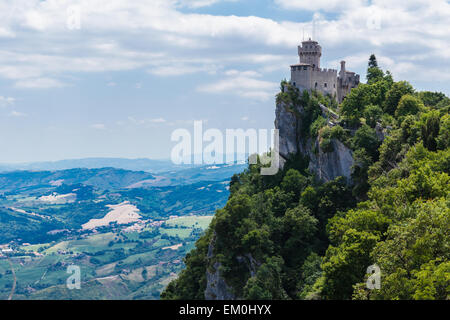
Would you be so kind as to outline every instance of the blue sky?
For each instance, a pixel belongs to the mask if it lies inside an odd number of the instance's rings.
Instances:
[[[0,162],[26,162],[88,157],[169,158],[174,143],[170,141],[171,131],[181,128],[192,130],[193,120],[205,120],[205,128],[242,128],[273,129],[275,104],[274,99],[280,80],[289,77],[289,65],[297,62],[297,48],[304,30],[306,37],[312,35],[313,19],[316,26],[316,38],[323,47],[322,67],[338,69],[340,59],[346,59],[348,69],[360,73],[364,80],[368,56],[375,52],[382,68],[390,70],[396,80],[409,80],[417,89],[439,91],[450,94],[450,36],[448,26],[450,19],[450,4],[443,0],[375,1],[353,0],[346,1],[258,0],[157,0],[136,1],[116,0],[13,0],[0,0],[0,151]],[[74,14],[80,10],[80,28],[73,28]]]

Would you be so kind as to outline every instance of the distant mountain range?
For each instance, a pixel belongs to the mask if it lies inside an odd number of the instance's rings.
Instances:
[[[188,169],[192,169],[204,167],[209,167],[205,165],[185,165],[187,164],[177,165],[170,160],[156,160],[145,158],[132,159],[122,158],[82,158],[80,159],[71,159],[55,161],[20,163],[0,163],[0,173],[4,172],[19,171],[55,171],[79,168],[91,169],[108,168],[113,168],[134,171],[141,171],[155,173],[170,172]],[[218,165],[215,167],[228,167],[236,165],[241,165],[244,163],[239,163],[237,164]],[[240,159],[248,159],[244,156],[240,155]]]
[[[39,171],[47,171],[64,170],[78,168],[92,169],[110,167],[134,171],[143,171],[156,173],[166,171],[183,169],[191,166],[185,165],[175,165],[169,160],[154,160],[145,158],[137,159],[113,158],[84,158],[82,159],[72,159],[56,161],[9,164],[0,164],[0,172],[14,171],[16,170]]]
[[[72,169],[57,171],[17,171],[2,173],[0,175],[0,192],[7,192],[20,190],[42,188],[59,186],[63,184],[68,185],[78,184],[89,185],[97,188],[106,189],[121,189],[142,181],[151,181],[155,179],[153,175],[149,173],[141,171],[134,171],[112,168],[89,169],[81,168]]]
[[[107,190],[143,188],[184,185],[207,181],[222,181],[228,179],[235,173],[241,172],[245,169],[246,165],[211,165],[213,166],[192,167],[188,167],[183,170],[176,169],[171,171],[162,172],[155,174],[143,171],[135,171],[110,167],[89,169],[85,168],[78,168],[50,171],[24,170],[12,171],[0,173],[0,193],[15,191],[21,191],[45,188],[53,188],[63,184],[68,185],[81,184]]]

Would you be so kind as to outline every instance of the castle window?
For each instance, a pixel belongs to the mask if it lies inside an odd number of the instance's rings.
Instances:
[[[296,86],[296,82],[293,82],[293,86]]]
[[[326,88],[327,87],[327,83],[324,83],[324,87]]]
[[[336,88],[336,84],[333,84],[333,87]]]
[[[318,85],[318,84],[316,81],[315,86],[316,89]]]
[[[307,66],[304,66],[303,69],[306,70],[307,70]]]

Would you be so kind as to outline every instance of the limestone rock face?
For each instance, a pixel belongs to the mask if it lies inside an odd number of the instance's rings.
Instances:
[[[214,266],[215,272],[213,273],[207,271],[206,278],[207,276],[207,286],[205,292],[205,300],[235,300],[236,298],[220,274],[219,267],[220,269],[220,263],[215,263]]]
[[[282,166],[291,155],[298,153],[309,157],[309,170],[317,175],[318,178],[324,181],[330,181],[340,176],[346,177],[347,181],[351,183],[351,169],[354,161],[352,155],[352,151],[341,142],[332,138],[332,152],[325,152],[320,148],[319,139],[306,138],[301,136],[302,123],[300,115],[304,112],[303,108],[298,107],[294,110],[287,108],[285,104],[281,102],[276,107],[276,111],[275,128],[279,130],[280,137],[279,142],[280,162]],[[215,262],[213,266],[214,272],[206,271],[207,284],[205,292],[205,299],[210,300],[235,300],[240,298],[234,295],[232,288],[228,286],[220,272],[220,262]],[[255,276],[257,270],[260,264],[249,254],[237,257],[238,262],[244,264],[247,268],[251,276]],[[208,248],[208,259],[213,259],[214,237]]]
[[[284,103],[278,103],[276,109],[275,128],[279,130],[280,139],[279,142],[279,151],[281,158],[286,159],[288,158],[290,154],[296,154],[299,150],[299,146],[298,139],[301,122],[297,118],[293,111],[288,111]],[[296,111],[302,112],[303,110],[299,109]]]
[[[217,261],[213,266],[214,272],[206,271],[207,284],[205,292],[205,300],[235,300],[236,298],[232,292],[231,288],[227,285],[220,273],[220,269],[221,264]],[[212,240],[208,248],[208,259],[211,259],[213,256],[214,240]]]
[[[338,140],[334,139],[332,140],[333,152],[324,152],[320,149],[318,140],[315,141],[316,148],[318,151],[317,155],[313,153],[310,156],[309,170],[316,173],[319,178],[324,181],[330,181],[340,176],[345,176],[351,183],[351,169],[353,165],[353,159],[351,150]]]
[[[302,126],[301,119],[292,110],[288,110],[283,103],[278,103],[276,109],[275,128],[279,130],[280,140],[279,150],[282,166],[291,154],[295,154],[299,152],[303,155],[309,157],[309,170],[317,175],[318,178],[324,181],[330,181],[340,176],[346,177],[348,182],[351,183],[351,175],[353,162],[354,162],[351,149],[338,140],[332,139],[332,147],[333,151],[329,152],[324,152],[320,147],[318,139],[314,140],[307,138],[301,136],[301,130]],[[303,112],[302,108],[300,106],[296,111],[298,115]]]

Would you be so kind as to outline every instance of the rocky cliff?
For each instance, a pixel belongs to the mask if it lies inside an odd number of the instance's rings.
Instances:
[[[301,106],[296,106],[294,110],[283,102],[279,102],[276,107],[275,124],[275,128],[279,130],[280,137],[279,142],[280,159],[282,167],[287,160],[291,156],[299,153],[309,158],[309,165],[308,169],[318,177],[321,181],[330,181],[340,176],[346,177],[348,182],[351,183],[351,173],[354,160],[351,149],[336,139],[331,139],[331,149],[326,152],[321,149],[318,136],[313,138],[301,133],[309,130],[309,124],[307,128],[303,128],[302,115],[305,111]],[[207,259],[212,266],[206,273],[206,282],[205,299],[210,300],[227,300],[240,299],[233,293],[233,289],[226,283],[220,271],[221,266],[219,262],[214,262],[214,238],[209,245]],[[245,265],[251,276],[255,276],[258,264],[250,254],[239,257],[237,263]],[[326,117],[329,113],[324,106],[321,105],[322,111],[322,116]]]
[[[206,278],[207,282],[205,293],[205,300],[232,300],[236,299],[235,295],[232,292],[232,288],[229,287],[221,275],[220,270],[221,265],[218,261],[213,264],[212,270],[207,270],[206,274]],[[214,238],[209,245],[208,250],[207,259],[210,260],[213,258],[214,242]]]
[[[332,139],[332,152],[324,152],[320,147],[319,138],[304,137],[301,133],[303,126],[301,115],[304,111],[301,106],[296,106],[294,111],[286,107],[285,103],[281,102],[276,105],[276,111],[275,128],[279,130],[280,137],[279,141],[280,143],[279,147],[281,163],[282,165],[291,155],[299,153],[309,158],[309,170],[313,173],[320,179],[324,181],[329,181],[334,179],[339,176],[344,176],[351,182],[351,168],[353,164],[352,150],[336,139]]]

